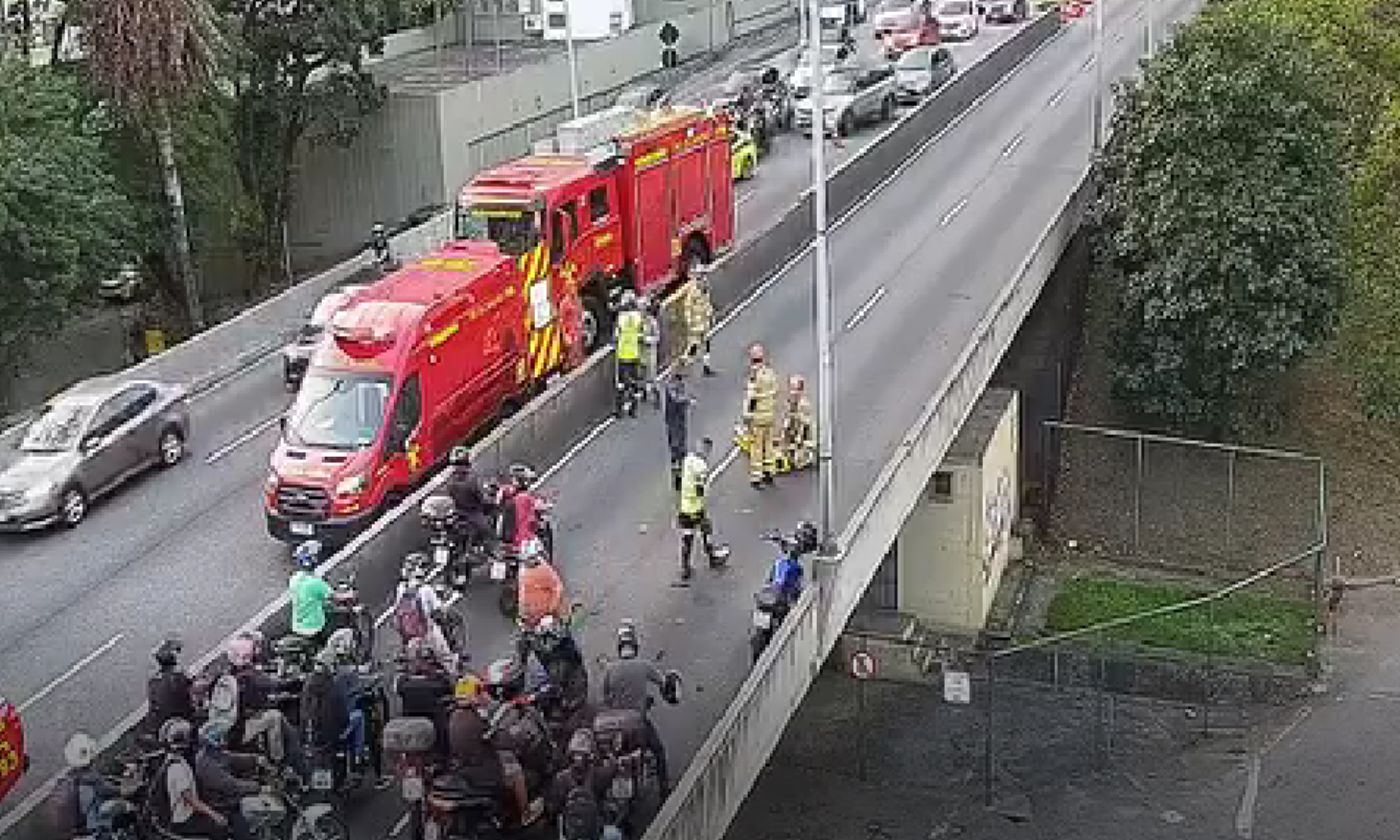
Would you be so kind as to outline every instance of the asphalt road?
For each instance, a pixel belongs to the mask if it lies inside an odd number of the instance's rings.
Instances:
[[[33,765],[24,782],[0,804],[0,820],[60,766],[62,743],[74,730],[105,734],[142,701],[151,650],[169,633],[181,637],[190,660],[212,647],[282,592],[288,571],[286,549],[266,536],[260,498],[278,417],[289,401],[281,383],[280,356],[274,356],[194,400],[191,458],[169,472],[152,473],[95,507],[82,527],[74,531],[0,537],[0,577],[8,594],[0,618],[0,692],[22,707]],[[740,231],[745,236],[761,230],[796,200],[808,180],[807,144],[800,136],[784,135],[754,181],[739,188]],[[988,28],[976,41],[955,47],[959,62],[970,62],[1010,35],[1010,28]],[[571,544],[585,516],[568,505],[597,495],[596,486],[582,492],[569,488],[562,514],[564,536]],[[648,429],[646,454],[614,465],[632,474],[638,457],[654,466],[664,459],[659,429]],[[827,158],[833,164],[862,148],[878,131],[868,127]],[[717,83],[750,53],[738,53],[693,81]],[[587,457],[609,462],[616,430]],[[664,521],[657,520],[658,539],[670,540]],[[775,323],[791,322],[791,312],[774,317]],[[756,335],[752,321],[743,330]]]

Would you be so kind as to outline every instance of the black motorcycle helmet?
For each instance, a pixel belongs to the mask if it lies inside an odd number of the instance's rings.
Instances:
[[[448,461],[449,465],[453,467],[466,467],[470,466],[470,448],[464,445],[459,445],[453,447],[450,451]]]
[[[622,622],[617,631],[616,638],[616,648],[618,656],[625,659],[634,658],[640,653],[640,643],[638,631],[634,622],[627,618]]]
[[[820,536],[816,525],[809,521],[803,521],[797,527],[794,533],[797,554],[805,554],[815,551],[820,545]]]
[[[494,700],[505,702],[518,696],[524,691],[526,680],[526,673],[511,657],[495,660],[489,665],[483,682],[487,692]]]
[[[178,657],[182,650],[182,645],[178,639],[172,638],[166,638],[153,651],[152,656],[162,670],[172,670],[178,665]]]

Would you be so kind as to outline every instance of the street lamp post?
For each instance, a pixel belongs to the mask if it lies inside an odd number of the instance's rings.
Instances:
[[[1093,151],[1097,154],[1102,149],[1103,135],[1103,90],[1104,80],[1103,61],[1103,7],[1105,0],[1093,0],[1094,15],[1093,22],[1093,51],[1095,70],[1095,87],[1092,102],[1092,125]]]
[[[570,0],[563,0],[566,48],[569,67],[569,76],[572,113],[573,118],[577,120],[581,115],[577,58],[572,29],[572,16],[570,8]]]
[[[833,545],[834,507],[836,480],[833,452],[835,421],[835,398],[831,295],[829,269],[826,167],[824,158],[826,122],[824,108],[824,77],[821,59],[820,0],[810,0],[808,17],[811,71],[812,185],[815,224],[814,239],[814,292],[816,321],[815,328],[818,356],[818,471],[820,530],[823,546],[829,547]]]
[[[1151,0],[1144,0],[1145,12],[1145,53],[1148,60],[1153,58],[1155,49],[1153,25],[1153,5]]]

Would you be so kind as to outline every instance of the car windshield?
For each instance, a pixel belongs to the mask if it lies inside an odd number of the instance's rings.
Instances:
[[[392,382],[388,374],[357,374],[338,372],[312,371],[305,378],[296,400],[287,415],[286,438],[289,443],[299,446],[349,450],[365,448],[373,443],[383,422]]]
[[[837,95],[848,94],[854,91],[855,85],[855,77],[848,73],[832,73],[824,77],[822,88],[824,93]]]
[[[948,15],[965,15],[970,14],[970,4],[961,0],[955,0],[944,4],[941,8],[941,14]]]
[[[737,96],[744,92],[750,85],[750,74],[743,72],[735,72],[728,77],[722,86],[722,90],[724,95],[732,97]]]
[[[897,70],[914,71],[924,71],[929,69],[931,50],[917,49],[905,53],[901,56],[896,65]]]
[[[22,452],[39,453],[67,451],[75,447],[94,411],[94,405],[85,402],[63,401],[49,404],[42,413],[28,428],[18,447]]]
[[[476,205],[459,209],[456,216],[456,239],[495,242],[504,254],[518,256],[534,248],[539,242],[539,231],[535,213],[520,207]]]

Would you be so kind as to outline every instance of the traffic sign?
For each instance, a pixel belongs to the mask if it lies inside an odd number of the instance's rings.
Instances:
[[[851,675],[858,680],[869,680],[875,676],[877,669],[875,659],[869,654],[865,652],[857,652],[851,658],[850,665]]]

